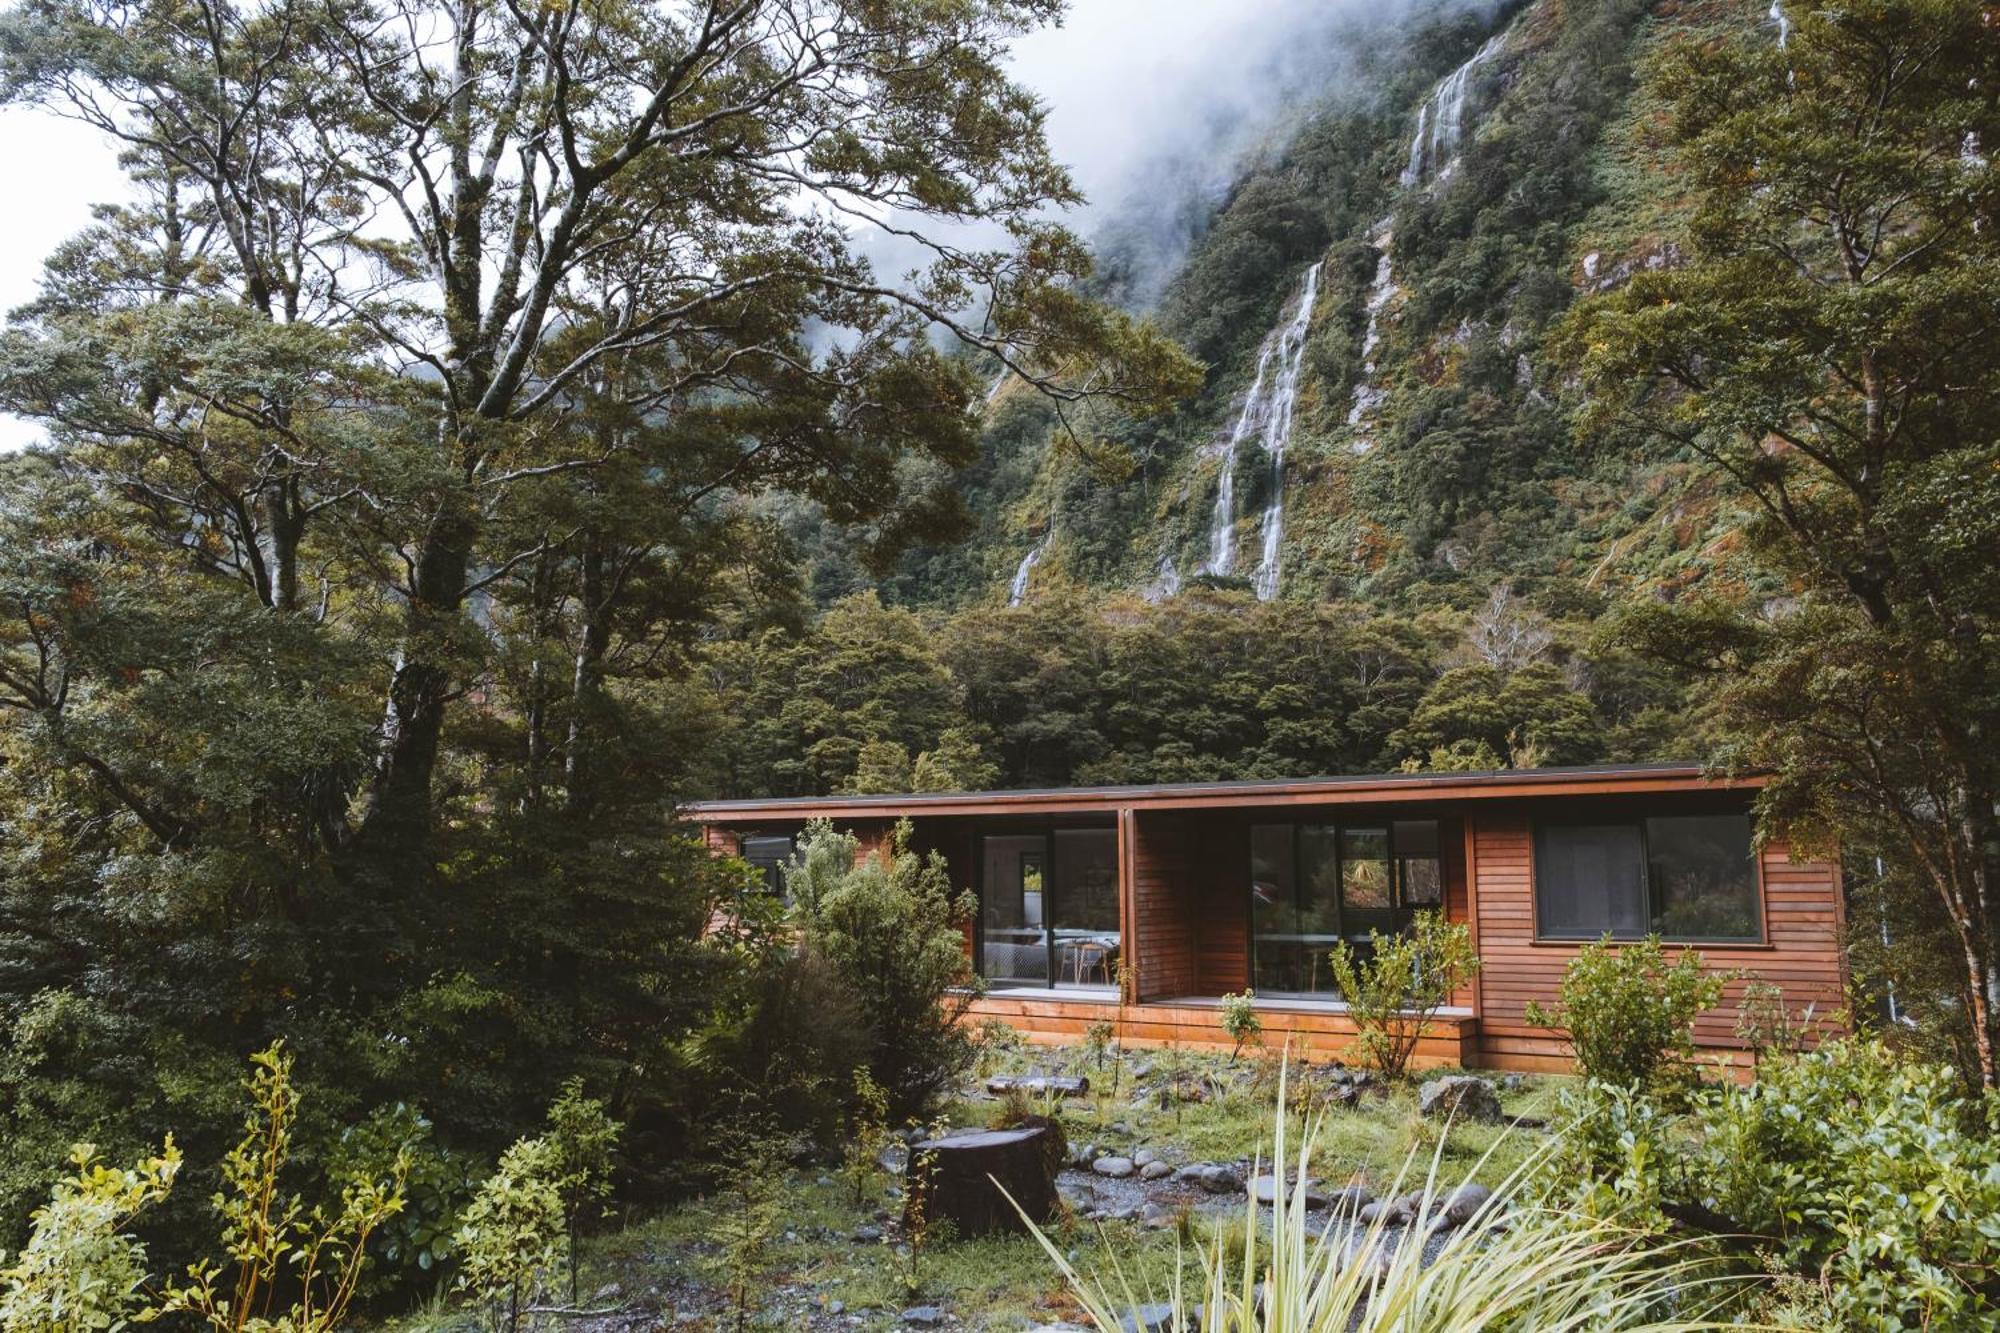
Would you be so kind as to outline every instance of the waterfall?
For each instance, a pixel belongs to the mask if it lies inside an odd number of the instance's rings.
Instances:
[[[1256,431],[1272,460],[1274,497],[1263,518],[1264,557],[1257,575],[1260,597],[1267,579],[1275,589],[1277,560],[1276,549],[1282,523],[1282,467],[1303,359],[1304,346],[1322,265],[1317,261],[1307,270],[1298,306],[1291,317],[1268,335],[1261,349],[1253,384],[1221,452],[1221,472],[1211,530],[1209,558],[1202,570],[1212,576],[1227,576],[1234,568],[1236,510],[1233,480],[1240,444]]]
[[[1366,300],[1367,324],[1361,351],[1363,363],[1362,374],[1355,386],[1346,424],[1358,428],[1386,396],[1386,392],[1374,383],[1377,366],[1373,356],[1382,338],[1381,322],[1383,313],[1395,290],[1392,259],[1393,233],[1389,230],[1391,219],[1384,218],[1371,228],[1369,241],[1377,250],[1377,266]],[[1372,439],[1357,436],[1350,447],[1359,455],[1372,449]]]
[[[1279,575],[1284,503],[1285,454],[1291,429],[1305,347],[1322,264],[1317,261],[1307,270],[1297,312],[1277,338],[1278,366],[1270,410],[1266,414],[1262,437],[1270,465],[1269,487],[1270,498],[1261,520],[1261,556],[1252,584],[1259,599],[1269,601],[1276,595]]]
[[[985,404],[991,404],[1004,386],[1011,372],[1007,367],[1003,366],[990,385],[984,396]]]
[[[1791,23],[1783,8],[1782,0],[1774,0],[1766,14],[1778,27],[1777,43],[1780,50],[1787,49]]]
[[[1444,79],[1420,108],[1419,119],[1400,182],[1406,187],[1420,183],[1427,174],[1440,179],[1447,175],[1455,160],[1455,151],[1462,137],[1464,113],[1473,75],[1479,67],[1499,52],[1505,33],[1496,33],[1485,42],[1474,55]]]
[[[1052,529],[1026,553],[1018,565],[1010,583],[1008,606],[1019,606],[1026,594],[1033,569],[1039,562],[1053,534]]]

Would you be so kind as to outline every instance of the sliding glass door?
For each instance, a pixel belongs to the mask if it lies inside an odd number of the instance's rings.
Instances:
[[[982,975],[995,987],[1113,986],[1121,945],[1118,915],[1116,830],[1091,828],[987,835],[982,840],[979,962]]]
[[[1260,994],[1328,994],[1337,990],[1326,958],[1339,941],[1366,952],[1370,931],[1388,935],[1406,928],[1415,912],[1443,906],[1443,879],[1438,822],[1363,820],[1339,824],[1262,824],[1250,829],[1252,986]]]

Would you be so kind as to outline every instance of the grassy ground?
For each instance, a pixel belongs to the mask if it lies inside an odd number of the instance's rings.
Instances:
[[[912,1252],[902,1234],[900,1177],[889,1171],[875,1172],[858,1204],[849,1181],[829,1167],[772,1168],[768,1177],[772,1226],[762,1253],[732,1269],[728,1252],[756,1201],[739,1190],[690,1202],[650,1221],[588,1242],[583,1261],[583,1305],[616,1312],[563,1324],[579,1333],[645,1328],[732,1329],[742,1327],[832,1330],[897,1328],[910,1307],[936,1306],[946,1328],[1015,1329],[1082,1318],[1045,1252],[1028,1236],[931,1242]],[[1174,1051],[1135,1051],[1097,1066],[1080,1049],[1032,1048],[991,1054],[945,1117],[953,1127],[989,1127],[1008,1109],[982,1089],[991,1074],[1085,1074],[1091,1093],[1054,1104],[1072,1148],[1130,1157],[1147,1148],[1168,1162],[1249,1165],[1268,1156],[1276,1094],[1276,1061],[1250,1052],[1239,1059]],[[1085,1169],[1072,1169],[1060,1181],[1071,1212],[1051,1228],[1052,1238],[1084,1273],[1109,1272],[1113,1258],[1138,1298],[1166,1298],[1177,1264],[1198,1267],[1193,1246],[1246,1223],[1242,1196],[1209,1197],[1191,1185],[1102,1180]],[[1324,1107],[1311,1171],[1329,1186],[1354,1181],[1385,1192],[1414,1151],[1427,1162],[1444,1128],[1418,1115],[1416,1084],[1369,1090],[1356,1105]],[[1531,1129],[1458,1123],[1445,1138],[1439,1178],[1456,1183],[1479,1163],[1478,1178],[1495,1181],[1534,1151],[1543,1137]],[[1506,1080],[1501,1097],[1508,1116],[1546,1116],[1560,1080]],[[1080,1216],[1148,1197],[1156,1203],[1152,1221]],[[433,1327],[464,1323],[465,1316],[441,1309],[416,1323]],[[1161,1095],[1171,1087],[1201,1098]]]

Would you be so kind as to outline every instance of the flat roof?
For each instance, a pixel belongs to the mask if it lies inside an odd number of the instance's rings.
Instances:
[[[1303,778],[962,792],[734,799],[695,802],[682,809],[694,821],[718,824],[817,818],[891,818],[905,814],[970,815],[1198,809],[1250,806],[1346,804],[1388,800],[1416,802],[1540,797],[1754,790],[1766,782],[1762,774],[1720,774],[1694,763],[1656,763],[1469,772],[1341,775]]]

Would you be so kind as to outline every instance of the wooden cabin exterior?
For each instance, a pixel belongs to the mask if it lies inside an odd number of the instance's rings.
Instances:
[[[1733,974],[1724,1003],[1696,1026],[1701,1047],[1742,1063],[1735,1008],[1745,986],[1760,979],[1781,986],[1788,1007],[1830,1015],[1843,1005],[1842,892],[1836,863],[1793,859],[1782,844],[1752,848],[1749,809],[1762,778],[1710,776],[1691,764],[999,792],[718,801],[689,808],[714,850],[770,867],[784,859],[807,820],[824,818],[877,847],[907,818],[916,850],[937,852],[981,905],[966,944],[986,988],[971,1016],[1001,1019],[1039,1042],[1076,1041],[1094,1022],[1109,1021],[1128,1045],[1230,1045],[1221,1028],[1220,996],[1253,989],[1266,1040],[1333,1055],[1355,1035],[1323,962],[1336,939],[1365,948],[1369,930],[1396,931],[1418,910],[1438,910],[1469,927],[1483,966],[1442,1015],[1418,1052],[1419,1064],[1530,1070],[1567,1068],[1562,1036],[1526,1022],[1527,1004],[1553,1001],[1564,970],[1584,941],[1660,934],[1670,946],[1697,947],[1707,967]]]

